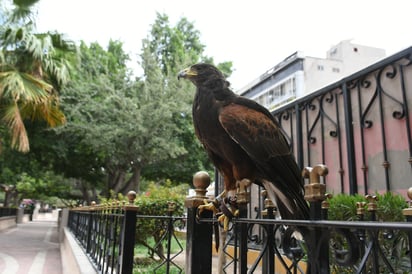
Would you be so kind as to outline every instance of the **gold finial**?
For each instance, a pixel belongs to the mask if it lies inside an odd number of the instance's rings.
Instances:
[[[411,218],[412,214],[412,187],[407,190],[407,195],[410,200],[411,201],[408,201],[409,206],[408,207],[408,208],[403,209],[403,215],[407,217],[407,218]],[[412,164],[412,161],[411,162]]]
[[[321,206],[322,209],[328,209],[330,208],[330,204],[329,199],[330,199],[334,196],[330,193],[326,193],[325,195],[325,199],[326,200],[322,201]]]
[[[130,205],[134,205],[134,201],[135,201],[137,195],[135,191],[132,190],[128,192],[127,195],[128,200]]]
[[[249,202],[250,200],[250,192],[248,192],[247,188],[251,185],[251,181],[248,179],[242,179],[242,180],[237,182],[237,203],[240,204],[245,204]]]
[[[193,184],[195,188],[196,196],[201,197],[205,197],[207,191],[207,187],[209,186],[211,181],[210,177],[208,173],[204,171],[200,171],[196,173],[195,173],[193,177]]]
[[[359,215],[364,215],[365,213],[365,208],[366,202],[356,202],[356,214]]]
[[[174,212],[176,209],[176,203],[171,201],[169,201],[168,204],[168,212]]]
[[[407,195],[410,200],[412,200],[412,187],[410,187],[407,192]]]
[[[307,167],[303,170],[302,175],[304,178],[308,178],[309,180],[309,184],[304,186],[305,188],[305,200],[309,201],[310,202],[322,201],[326,198],[325,194],[326,194],[326,185],[320,182],[320,177],[325,177],[328,173],[328,168],[324,165],[318,165],[312,168],[310,167]]]
[[[375,211],[377,210],[377,206],[376,202],[378,201],[378,197],[374,195],[365,195],[365,197],[368,201],[368,211],[371,212]]]

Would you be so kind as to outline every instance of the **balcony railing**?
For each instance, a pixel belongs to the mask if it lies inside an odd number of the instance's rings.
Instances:
[[[355,193],[366,194],[377,191],[398,191],[406,196],[406,191],[410,185],[412,157],[411,119],[410,106],[412,102],[412,47],[394,55],[318,91],[280,107],[273,112],[290,142],[298,163],[301,168],[321,163],[327,165],[330,171],[326,185],[329,191],[336,193]]]

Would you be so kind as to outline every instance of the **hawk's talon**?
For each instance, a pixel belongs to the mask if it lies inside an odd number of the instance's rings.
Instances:
[[[196,217],[199,221],[201,213],[205,210],[212,211],[217,218],[219,224],[223,225],[224,231],[229,231],[229,222],[235,217],[239,216],[239,211],[237,208],[237,196],[232,196],[226,197],[226,193],[225,191],[213,200],[209,200],[205,199],[204,204],[199,206],[197,210]]]
[[[204,202],[204,204],[199,206],[197,210],[197,214],[196,215],[199,220],[201,213],[205,210],[212,211],[214,215],[218,213],[218,203],[217,205],[216,200],[212,201],[205,199]]]

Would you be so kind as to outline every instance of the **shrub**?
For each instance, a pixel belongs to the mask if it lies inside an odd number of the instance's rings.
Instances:
[[[168,216],[170,213],[174,216],[182,216],[184,211],[184,202],[187,191],[189,187],[186,185],[172,186],[170,182],[166,182],[166,184],[162,186],[152,183],[148,187],[146,192],[139,195],[134,203],[139,207],[138,215],[154,216]],[[142,245],[148,249],[149,257],[153,258],[155,254],[162,259],[164,255],[163,245],[160,241],[167,231],[165,229],[168,221],[167,219],[153,218],[138,218],[136,230],[136,242],[138,245]],[[168,210],[170,203],[174,203],[175,208],[173,212],[169,212]],[[153,247],[153,240],[157,245]]]
[[[408,249],[407,246],[407,236],[405,232],[392,230],[380,231],[378,235],[379,245],[385,255],[398,272],[395,273],[402,273],[403,269],[408,269],[407,260],[406,261]],[[364,202],[365,213],[364,217],[364,221],[372,219],[367,209],[367,199],[363,196],[357,194],[355,195],[339,194],[330,199],[330,207],[328,211],[328,220],[355,221],[360,219],[356,212],[356,206],[357,202]],[[403,196],[389,192],[383,194],[375,194],[377,197],[377,203],[376,220],[383,222],[401,222],[405,221],[402,210],[408,206]],[[348,249],[348,244],[342,234],[332,233],[331,246],[331,251],[335,248],[344,249]],[[331,270],[335,273],[353,273],[354,269],[350,266],[346,267],[340,266],[332,262]],[[361,237],[370,237],[369,233],[363,233]],[[368,260],[366,268],[370,270],[372,268]],[[359,237],[360,245],[364,242]],[[354,235],[358,232],[353,229]]]

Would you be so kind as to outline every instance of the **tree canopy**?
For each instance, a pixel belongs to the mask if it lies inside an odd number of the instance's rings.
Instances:
[[[67,82],[69,73],[69,68],[66,57],[71,53],[75,53],[75,45],[66,40],[58,33],[36,33],[33,19],[31,15],[31,8],[38,1],[16,0],[12,11],[2,10],[3,20],[0,28],[0,120],[2,125],[9,129],[11,147],[23,152],[29,151],[29,140],[24,123],[25,119],[43,120],[50,126],[62,125],[65,121],[64,115],[59,108],[58,95],[59,88]]]
[[[193,173],[201,169],[211,171],[212,167],[199,143],[194,136],[191,115],[191,103],[193,99],[193,88],[186,82],[177,80],[177,72],[182,68],[197,62],[213,62],[213,58],[203,55],[204,46],[200,41],[200,34],[186,18],[181,18],[175,26],[171,25],[166,14],[158,14],[149,34],[143,41],[140,62],[143,72],[142,77],[136,77],[127,65],[130,56],[124,52],[122,41],[110,41],[106,48],[96,43],[87,44],[82,41],[78,47],[78,58],[66,59],[73,68],[69,82],[63,81],[49,73],[44,73],[42,79],[50,81],[50,94],[56,94],[59,109],[64,115],[66,123],[51,130],[46,130],[38,122],[26,122],[26,126],[33,137],[30,153],[25,156],[36,164],[32,170],[18,169],[5,163],[11,174],[20,176],[18,181],[12,182],[26,193],[33,193],[37,190],[44,190],[51,178],[56,181],[63,182],[69,186],[78,188],[81,194],[65,189],[59,189],[66,196],[89,202],[97,198],[97,194],[109,195],[111,191],[118,193],[127,193],[130,189],[139,190],[143,176],[146,181],[181,183],[190,183]],[[218,65],[228,76],[231,72],[231,62],[226,62]],[[18,161],[25,162],[15,152],[7,151]]]

